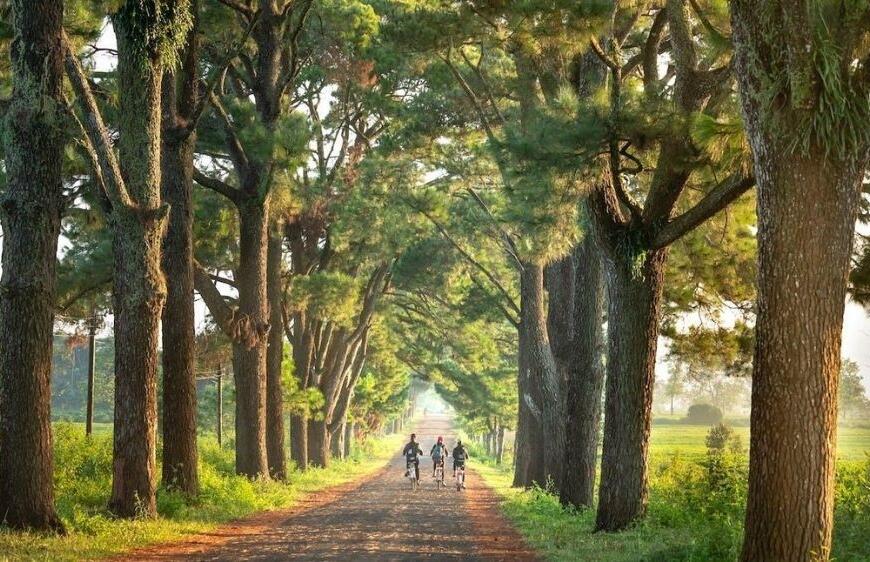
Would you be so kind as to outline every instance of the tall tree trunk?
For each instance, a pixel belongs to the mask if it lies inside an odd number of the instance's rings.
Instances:
[[[64,52],[62,46],[63,4],[61,0],[13,0],[12,5],[12,25],[14,36],[11,51],[13,94],[6,114],[5,149],[6,190],[0,202],[3,232],[2,279],[0,294],[0,459],[0,512],[4,523],[12,527],[62,531],[63,527],[54,507],[50,391],[54,312],[56,255],[62,209],[62,168],[64,141],[60,126]]]
[[[309,420],[308,425],[308,450],[309,464],[316,467],[320,467],[324,468],[328,467],[330,459],[330,434],[326,423],[321,420]]]
[[[518,418],[515,439],[515,465],[513,487],[529,487],[535,484],[545,486],[544,467],[543,434],[540,420],[532,410],[530,404],[540,400],[538,390],[531,379],[529,334],[522,321],[518,328]]]
[[[296,466],[299,470],[305,470],[308,466],[308,419],[300,415],[292,415],[290,419],[290,436],[291,444],[290,451],[291,459],[295,462]]]
[[[838,15],[824,21],[803,2],[785,3],[792,18],[745,0],[731,1],[736,66],[743,112],[757,177],[758,249],[758,298],[753,369],[749,485],[742,559],[747,561],[826,560],[830,557],[833,517],[837,405],[844,306],[856,218],[870,152],[867,130],[869,60],[856,65],[856,53],[842,37],[857,37],[866,32],[866,21],[849,15],[845,3]],[[830,32],[839,49],[820,54],[825,43],[813,34]],[[819,61],[823,56],[838,57],[825,63],[833,76],[821,81]],[[817,121],[820,115],[829,128],[817,129],[798,124]],[[857,132],[843,139],[828,130]]]
[[[306,313],[297,311],[292,317],[293,329],[291,334],[294,365],[294,371],[293,375],[297,382],[298,388],[302,389],[308,386],[312,366],[314,345],[314,337],[312,331],[307,328]],[[306,470],[308,466],[308,420],[306,416],[294,413],[291,417],[291,458],[299,470]],[[291,259],[292,258],[294,271],[301,271],[303,268],[300,262],[303,250],[301,244],[292,245]]]
[[[560,501],[565,505],[580,507],[589,507],[593,505],[601,411],[601,401],[604,378],[604,366],[603,362],[604,342],[603,326],[604,316],[604,289],[599,252],[592,237],[587,235],[575,251],[575,297],[574,334],[572,350],[573,360],[568,372],[565,412],[566,433],[562,485],[560,489]]]
[[[742,559],[747,561],[816,560],[829,558],[833,517],[837,399],[843,315],[847,277],[862,176],[861,168],[852,162],[846,165],[826,165],[814,157],[799,158],[780,152],[755,149],[758,178],[759,245],[758,306],[752,392],[749,492]]]
[[[155,481],[156,448],[156,384],[161,314],[166,296],[166,288],[161,266],[161,247],[167,211],[160,198],[161,94],[162,65],[159,57],[142,45],[143,23],[148,16],[146,8],[136,3],[128,3],[112,18],[118,41],[119,125],[120,135],[118,145],[121,171],[133,205],[113,210],[114,234],[115,393],[113,465],[113,481],[110,510],[122,517],[149,516],[156,514]]]
[[[353,449],[353,443],[355,432],[355,422],[348,420],[345,425],[344,446],[344,458],[348,458],[351,456]]]
[[[546,472],[553,483],[555,493],[561,493],[565,471],[563,466],[566,434],[565,415],[565,389],[568,377],[575,361],[572,351],[574,346],[575,301],[575,263],[574,256],[569,254],[545,268],[545,286],[547,290],[547,328],[549,344],[556,369],[556,376],[553,389],[556,393],[545,402],[545,408],[552,410],[553,424],[559,429],[554,433],[545,428],[550,441]]]
[[[504,426],[500,425],[498,430],[497,439],[496,460],[497,464],[502,464],[504,456],[504,446],[505,430]]]
[[[268,241],[267,274],[270,325],[267,356],[267,414],[266,431],[268,464],[271,476],[282,481],[286,476],[286,467],[283,392],[282,382],[284,337],[281,328],[283,322],[282,305],[282,237],[271,234]]]
[[[234,344],[234,370],[236,389],[236,473],[252,477],[269,476],[266,443],[266,344],[269,325],[267,320],[269,315],[266,276],[268,233],[268,205],[254,196],[247,196],[239,206],[240,230],[239,266],[237,283],[239,294],[239,315],[247,320],[245,329],[252,331],[249,342]]]
[[[666,250],[647,252],[640,271],[635,270],[630,255],[608,255],[608,345],[604,435],[602,453],[601,478],[596,526],[597,530],[614,531],[623,529],[645,514],[648,493],[647,478],[648,447],[660,309],[663,285],[663,273]]]
[[[338,425],[337,429],[331,436],[331,453],[334,458],[339,459],[344,459],[344,445],[346,420]]]
[[[547,471],[548,462],[555,453],[555,443],[559,443],[562,430],[558,427],[560,407],[552,407],[558,399],[557,373],[547,334],[547,317],[544,302],[543,265],[526,262],[521,275],[521,319],[519,329],[519,342],[518,357],[520,371],[518,389],[520,402],[517,432],[517,450],[514,486],[547,485],[549,475]]]
[[[195,330],[192,223],[193,219],[192,189],[196,134],[187,125],[198,99],[197,90],[198,34],[194,25],[188,35],[188,43],[180,72],[167,72],[163,79],[163,130],[161,164],[161,195],[170,208],[169,219],[163,246],[162,268],[167,280],[167,298],[162,317],[163,435],[162,479],[164,486],[177,488],[192,497],[198,493],[197,440],[196,412],[197,407],[195,363]]]

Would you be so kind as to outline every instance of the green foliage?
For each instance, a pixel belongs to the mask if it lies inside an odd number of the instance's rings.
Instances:
[[[849,418],[855,415],[861,416],[870,413],[870,400],[867,396],[860,373],[860,368],[857,363],[848,359],[846,359],[841,362],[840,379],[838,389],[838,406],[840,414],[844,419]]]
[[[734,453],[742,453],[742,443],[739,436],[735,433],[731,427],[723,423],[719,423],[711,428],[705,440],[709,455],[723,454],[727,449]]]
[[[325,271],[295,278],[291,286],[290,295],[290,305],[296,310],[305,310],[315,317],[330,320],[340,325],[347,327],[351,325],[357,313],[361,287],[359,281],[354,277],[344,273],[335,271]]]
[[[188,32],[192,24],[191,4],[189,0],[112,0],[110,11],[114,11],[113,20],[116,33],[126,38],[126,47],[134,51],[137,59],[141,61],[156,59],[165,67],[170,68],[177,65],[180,53],[186,42]]]
[[[282,379],[283,401],[285,411],[293,415],[299,415],[307,417],[315,417],[315,412],[320,412],[324,405],[325,400],[319,388],[315,387],[301,388],[299,379],[295,374],[295,367],[292,357],[292,350],[285,345],[282,366]]]
[[[511,487],[511,473],[490,464],[476,464],[475,469],[500,496],[502,509],[529,542],[548,560],[562,561],[585,560],[596,562],[634,560],[655,561],[730,562],[737,559],[741,545],[748,472],[745,453],[712,454],[691,460],[674,453],[671,447],[663,459],[655,462],[650,475],[650,496],[647,519],[620,533],[594,533],[595,509],[576,511],[560,505],[557,497],[539,489],[519,490]],[[837,462],[834,538],[832,558],[839,560],[863,560],[870,556],[866,536],[870,529],[870,510],[868,506],[870,483],[870,457],[863,461],[841,461]]]
[[[718,408],[710,404],[705,404],[694,404],[689,407],[687,415],[684,422],[688,424],[707,424],[709,425],[721,423],[723,416],[722,411]]]

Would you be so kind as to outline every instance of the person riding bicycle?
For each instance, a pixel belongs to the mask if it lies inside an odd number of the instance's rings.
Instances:
[[[453,458],[453,477],[456,478],[456,470],[460,467],[464,469],[466,460],[470,457],[461,440],[458,440],[457,445],[453,450],[452,454]]]
[[[419,482],[419,455],[423,455],[423,452],[416,440],[416,434],[411,433],[410,440],[405,446],[403,450],[403,455],[406,460],[406,469],[407,467],[406,475],[408,475],[412,464],[414,465],[416,478]]]
[[[448,455],[448,451],[446,446],[443,442],[443,437],[439,436],[436,443],[432,448],[430,452],[433,462],[433,477],[435,477],[438,465],[443,466],[445,459]]]

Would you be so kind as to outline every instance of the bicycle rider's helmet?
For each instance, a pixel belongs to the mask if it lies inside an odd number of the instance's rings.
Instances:
[[[442,436],[438,436],[437,441],[438,443],[442,443],[443,442],[443,438]]]

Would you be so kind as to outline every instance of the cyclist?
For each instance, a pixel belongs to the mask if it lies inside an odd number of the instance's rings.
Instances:
[[[453,450],[452,454],[453,458],[453,477],[456,478],[456,471],[458,467],[465,468],[465,462],[470,456],[464,446],[461,440],[458,440],[457,445]]]
[[[405,475],[408,475],[412,464],[414,465],[415,473],[417,481],[419,481],[419,455],[423,455],[423,452],[416,440],[416,434],[411,433],[410,440],[405,446],[403,450],[403,456],[405,457],[407,470]]]
[[[439,465],[443,466],[445,459],[448,455],[447,447],[443,442],[443,437],[439,436],[436,443],[432,448],[430,452],[433,462],[433,477],[435,477],[437,468]]]

